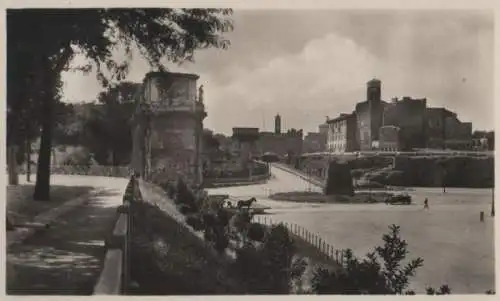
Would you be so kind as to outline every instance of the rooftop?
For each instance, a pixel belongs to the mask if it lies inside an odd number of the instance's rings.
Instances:
[[[168,77],[170,76],[184,78],[192,79],[196,80],[199,79],[199,75],[195,74],[187,73],[179,73],[164,71],[154,71],[146,73],[145,78],[146,79],[153,77]]]

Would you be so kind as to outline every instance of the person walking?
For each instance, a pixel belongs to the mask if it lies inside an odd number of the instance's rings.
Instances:
[[[428,198],[425,198],[424,203],[424,209],[429,209]]]

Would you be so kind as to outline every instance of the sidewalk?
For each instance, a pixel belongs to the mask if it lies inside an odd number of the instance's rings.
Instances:
[[[6,284],[6,293],[10,295],[91,295],[94,285],[100,274],[105,253],[104,240],[111,233],[117,216],[116,209],[121,203],[127,180],[125,178],[123,186],[112,183],[107,187],[96,188],[88,197],[87,204],[75,208],[57,219],[52,223],[50,228],[27,238],[21,243],[13,245],[7,248]]]

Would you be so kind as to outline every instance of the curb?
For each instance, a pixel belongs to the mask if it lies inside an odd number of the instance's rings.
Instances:
[[[57,219],[63,215],[80,206],[86,204],[91,194],[85,194],[74,199],[66,202],[60,206],[53,208],[34,217],[32,223],[41,225],[41,227],[31,228],[18,228],[7,235],[7,247],[17,244],[22,243],[26,239],[31,236],[39,232],[49,228],[52,223]]]

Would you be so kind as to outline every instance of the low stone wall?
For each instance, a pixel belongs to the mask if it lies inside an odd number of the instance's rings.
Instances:
[[[63,165],[58,165],[56,166],[51,166],[51,174],[66,175],[77,175],[96,176],[115,177],[119,177],[126,178],[130,176],[131,172],[129,166],[104,166],[100,165],[96,166],[85,166]],[[18,171],[19,174],[26,174],[27,172],[25,166],[19,166]],[[30,170],[31,175],[36,175],[37,170],[35,165]]]
[[[395,157],[377,156],[371,156],[347,159],[352,168],[353,172],[359,173],[360,177],[370,181],[389,186],[440,187],[444,185],[450,187],[489,188],[494,186],[494,158],[486,156],[471,156],[443,155],[421,156],[400,155]],[[299,171],[316,180],[324,181],[326,174],[328,160],[326,157],[318,159],[301,161]]]
[[[94,288],[94,295],[117,295],[126,294],[129,282],[130,244],[131,229],[129,211],[131,203],[142,200],[136,179],[132,177],[127,186],[123,198],[123,204],[117,210],[118,215],[116,224],[110,237],[105,241],[106,253],[101,274]]]
[[[264,175],[255,176],[244,178],[231,178],[209,179],[204,179],[204,183],[203,187],[206,188],[224,187],[237,186],[251,185],[258,184],[262,184],[266,182],[271,176],[269,173]]]

